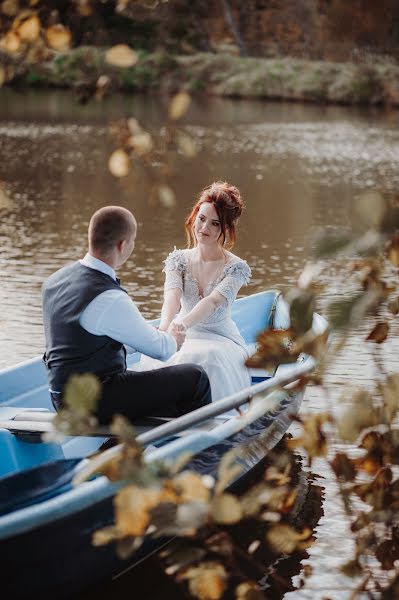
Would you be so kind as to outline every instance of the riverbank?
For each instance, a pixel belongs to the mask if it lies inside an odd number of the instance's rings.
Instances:
[[[227,97],[353,104],[399,106],[399,66],[392,61],[379,59],[373,63],[343,63],[286,58],[245,58],[228,54],[199,53],[179,56],[162,53],[149,53],[138,51],[138,62],[131,68],[115,68],[105,62],[105,50],[91,47],[81,47],[54,57],[51,61],[31,66],[27,72],[16,71],[9,84],[21,84],[31,86],[79,88],[95,86],[100,75],[106,75],[108,84],[119,90],[133,92],[164,91],[171,92],[182,88],[193,93],[202,93]]]

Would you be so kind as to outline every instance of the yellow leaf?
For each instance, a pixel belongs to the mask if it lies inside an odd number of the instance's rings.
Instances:
[[[234,495],[226,493],[214,497],[211,504],[211,512],[214,519],[217,523],[224,524],[233,524],[239,522],[244,514],[240,503]]]
[[[399,235],[397,234],[395,235],[394,235],[389,244],[387,250],[387,256],[391,263],[397,268],[399,268]]]
[[[311,536],[312,532],[311,529],[307,528],[300,532],[297,531],[287,524],[281,523],[270,526],[266,533],[266,540],[277,554],[278,553],[290,554],[297,550],[304,550],[312,544]]]
[[[179,120],[187,111],[191,102],[191,96],[186,92],[178,92],[172,99],[169,106],[169,115],[170,119],[175,120]]]
[[[153,148],[153,143],[151,135],[147,132],[143,131],[134,135],[129,138],[129,144],[135,151],[139,156],[142,156],[149,153]]]
[[[105,56],[105,61],[109,64],[121,68],[128,68],[134,66],[138,61],[138,57],[134,50],[125,44],[119,44],[112,47],[106,51]]]
[[[113,541],[120,539],[121,533],[118,528],[112,525],[96,531],[95,531],[92,537],[93,546],[97,547],[106,545]]]
[[[17,53],[20,49],[21,45],[21,39],[19,35],[13,31],[9,31],[1,40],[0,44],[2,49],[8,53],[13,54]]]
[[[64,400],[66,406],[80,413],[86,414],[95,410],[101,391],[101,384],[99,380],[94,374],[88,373],[78,374],[73,375],[69,378],[65,387]]]
[[[183,154],[189,158],[195,157],[197,153],[196,145],[193,139],[189,136],[180,132],[177,137],[177,144],[180,150]]]
[[[130,159],[127,153],[123,149],[118,149],[113,152],[109,159],[108,166],[110,171],[114,176],[119,178],[124,177],[128,175],[130,171]]]
[[[177,492],[180,496],[180,500],[184,502],[199,501],[208,502],[210,494],[208,487],[204,481],[203,477],[196,473],[189,471],[184,471],[173,478],[172,483]]]
[[[3,85],[6,80],[6,72],[4,68],[0,66],[0,88]]]
[[[12,17],[16,16],[19,10],[19,4],[18,0],[6,0],[2,2],[1,8],[1,12],[6,15]]]
[[[161,184],[158,189],[158,194],[160,203],[166,208],[172,208],[176,206],[176,201],[175,194],[171,187],[165,184]]]
[[[80,16],[87,17],[92,15],[93,11],[90,0],[77,0],[76,5],[77,3],[77,10]]]
[[[133,485],[129,485],[120,490],[114,499],[116,526],[125,536],[139,536],[144,534],[150,522],[151,517],[150,512],[160,501],[161,494],[161,490],[153,488],[142,488]]]
[[[39,36],[41,27],[40,21],[37,15],[33,15],[21,23],[18,28],[17,31],[22,41],[32,42],[36,40]]]
[[[225,590],[226,586],[227,573],[222,565],[217,563],[208,562],[204,563],[200,563],[197,567],[192,567],[186,570],[179,578],[180,579],[188,580],[190,593],[195,598],[199,600],[219,600],[222,596]]]
[[[46,29],[46,38],[48,46],[55,50],[62,52],[68,50],[70,46],[71,42],[71,33],[69,29],[65,27],[61,24],[56,24],[51,26]]]

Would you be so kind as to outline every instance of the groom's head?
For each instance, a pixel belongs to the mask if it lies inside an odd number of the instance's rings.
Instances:
[[[133,251],[137,228],[136,220],[131,212],[125,208],[117,206],[108,206],[100,209],[94,213],[90,221],[88,232],[89,250],[90,254],[109,264],[114,268],[121,266],[129,257],[132,251]]]

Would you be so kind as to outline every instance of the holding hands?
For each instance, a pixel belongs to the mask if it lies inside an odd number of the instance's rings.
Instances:
[[[175,338],[177,345],[177,350],[179,350],[184,342],[186,337],[186,328],[184,324],[180,322],[173,320],[170,324],[167,330],[169,334]]]

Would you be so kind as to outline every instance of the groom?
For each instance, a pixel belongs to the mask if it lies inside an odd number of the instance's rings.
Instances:
[[[126,365],[126,350],[135,350],[164,361],[179,349],[186,334],[175,326],[171,326],[167,332],[161,332],[145,321],[134,303],[119,283],[115,271],[127,261],[134,249],[137,227],[135,219],[130,210],[117,206],[107,206],[96,211],[90,221],[88,233],[89,250],[84,258],[55,272],[43,285],[43,317],[46,343],[45,362],[53,405],[58,411],[63,405],[63,391],[69,376],[78,373],[94,373],[103,384],[96,414],[101,424],[108,424],[116,413],[123,415],[132,421],[136,418],[144,416],[176,417],[207,404],[212,400],[208,377],[202,368],[193,364],[178,365],[145,372],[128,371]]]

